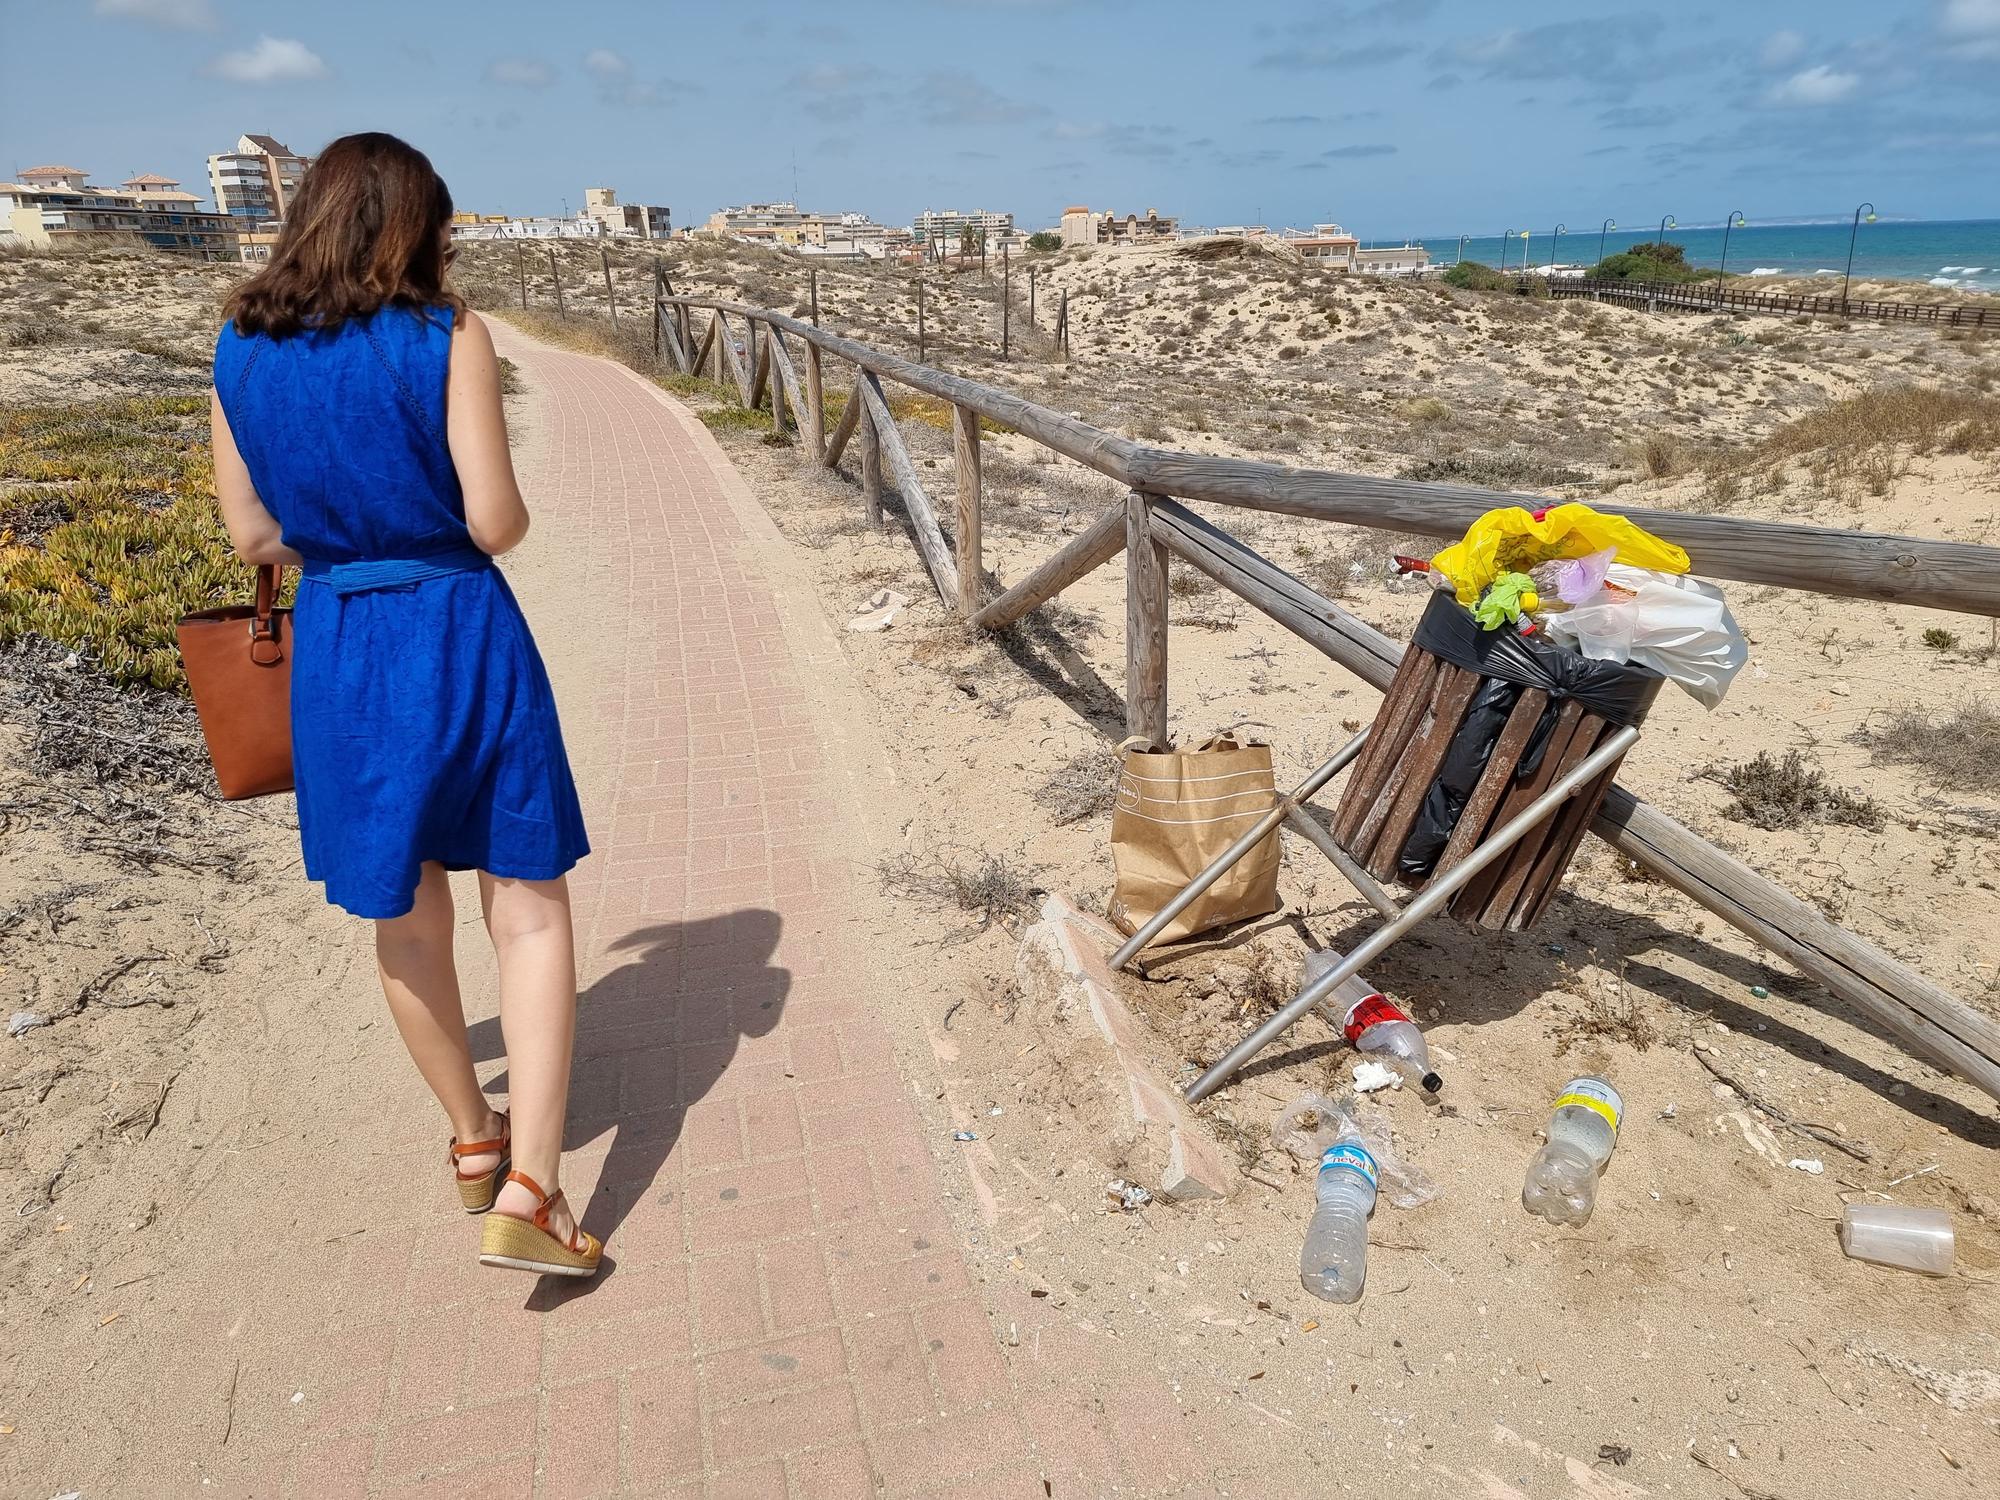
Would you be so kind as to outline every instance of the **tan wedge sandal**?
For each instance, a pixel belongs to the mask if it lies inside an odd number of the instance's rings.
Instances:
[[[551,1208],[564,1197],[561,1188],[547,1194],[532,1178],[519,1171],[509,1171],[505,1181],[519,1183],[539,1200],[531,1220],[499,1212],[489,1213],[482,1228],[481,1265],[514,1269],[540,1274],[583,1278],[596,1274],[602,1250],[601,1242],[578,1226],[567,1244],[550,1229]]]
[[[503,1128],[499,1139],[461,1143],[454,1136],[448,1149],[448,1157],[465,1211],[470,1214],[484,1214],[492,1208],[505,1174],[511,1166],[511,1120],[505,1111],[499,1113]],[[500,1153],[500,1160],[493,1168],[481,1173],[467,1174],[457,1168],[463,1157],[493,1152]]]

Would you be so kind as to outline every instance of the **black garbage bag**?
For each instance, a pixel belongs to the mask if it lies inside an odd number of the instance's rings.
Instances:
[[[1550,699],[1525,747],[1515,772],[1517,778],[1533,775],[1539,766],[1563,700],[1572,698],[1601,718],[1624,727],[1641,723],[1666,679],[1641,665],[1593,660],[1543,638],[1508,628],[1486,631],[1451,594],[1434,594],[1413,636],[1413,645],[1484,678],[1426,796],[1415,824],[1398,857],[1398,874],[1415,884],[1428,879],[1447,844],[1471,792],[1482,774],[1522,689],[1539,687]]]
[[[1495,678],[1485,679],[1471,701],[1465,721],[1451,743],[1437,777],[1428,788],[1416,822],[1399,855],[1398,871],[1406,881],[1417,883],[1427,879],[1444,850],[1474,786],[1484,772],[1496,742],[1524,689],[1513,682]]]

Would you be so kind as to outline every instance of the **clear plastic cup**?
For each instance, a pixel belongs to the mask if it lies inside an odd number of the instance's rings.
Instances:
[[[1948,1275],[1953,1264],[1954,1240],[1951,1218],[1945,1210],[1894,1205],[1851,1203],[1845,1205],[1839,1233],[1844,1251],[1851,1258],[1931,1275]]]

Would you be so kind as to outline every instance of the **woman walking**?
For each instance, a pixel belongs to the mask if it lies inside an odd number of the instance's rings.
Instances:
[[[576,981],[566,873],[589,849],[549,683],[523,615],[492,558],[519,544],[530,525],[509,457],[496,356],[488,331],[449,288],[451,196],[425,156],[395,137],[371,132],[334,140],[306,173],[268,266],[235,290],[216,346],[212,419],[218,499],[236,551],[249,562],[300,566],[292,645],[294,770],[306,872],[338,907],[373,921],[381,983],[405,1045],[451,1122],[450,1162],[465,1209],[483,1214],[481,1262],[559,1276],[593,1275],[602,1247],[577,1225],[560,1188],[560,1153],[571,1061]],[[511,1109],[494,1112],[475,1077],[453,957],[454,915],[447,870],[477,870],[485,925],[497,954]]]

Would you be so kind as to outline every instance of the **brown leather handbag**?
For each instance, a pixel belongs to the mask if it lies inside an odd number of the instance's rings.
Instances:
[[[291,610],[277,607],[283,568],[262,564],[256,570],[255,604],[196,611],[179,620],[177,633],[182,659],[223,799],[240,800],[286,791],[293,787],[290,705]]]

